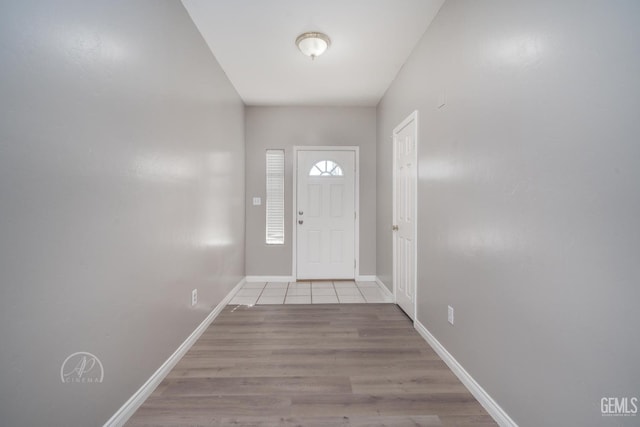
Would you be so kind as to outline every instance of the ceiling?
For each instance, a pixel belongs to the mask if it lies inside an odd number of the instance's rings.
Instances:
[[[375,106],[379,101],[439,9],[445,0],[182,0],[185,7],[215,56],[246,105],[288,105]],[[307,31],[325,32],[331,39],[333,45],[324,54],[313,61],[298,51],[295,40],[298,35]]]

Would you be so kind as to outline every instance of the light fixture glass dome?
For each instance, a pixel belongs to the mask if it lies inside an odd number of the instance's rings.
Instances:
[[[329,37],[322,33],[316,32],[306,32],[297,37],[296,44],[302,53],[314,59],[318,56],[325,52],[331,43]]]

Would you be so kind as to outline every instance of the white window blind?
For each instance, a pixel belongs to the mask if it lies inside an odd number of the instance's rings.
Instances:
[[[278,149],[271,150],[266,150],[266,244],[284,245],[284,150]]]

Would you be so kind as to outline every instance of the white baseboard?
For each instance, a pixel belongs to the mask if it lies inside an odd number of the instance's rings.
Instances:
[[[247,276],[246,278],[246,282],[292,282],[296,280],[291,276]]]
[[[373,282],[376,281],[376,276],[374,275],[358,275],[355,280],[365,282],[365,281],[369,282]]]
[[[104,427],[122,427],[127,421],[152,393],[159,384],[193,345],[219,314],[237,292],[244,284],[247,281],[243,278],[225,297],[179,347],[127,401],[104,425]]]
[[[250,283],[254,282],[294,282],[296,279],[292,276],[247,276],[245,281]],[[376,275],[359,275],[354,279],[357,281],[376,281]]]
[[[392,291],[389,290],[379,277],[375,276],[375,281],[381,289],[381,290],[385,295],[388,298],[393,302],[395,302],[395,297]]]
[[[499,405],[474,379],[432,334],[416,319],[413,326],[417,331],[443,360],[458,378],[478,401],[495,421],[500,427],[519,427]]]

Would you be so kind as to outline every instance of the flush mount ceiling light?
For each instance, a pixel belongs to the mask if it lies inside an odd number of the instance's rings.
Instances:
[[[316,32],[307,32],[300,35],[296,38],[296,44],[302,53],[312,58],[312,60],[326,51],[329,46],[330,46],[331,42],[328,36],[322,33]]]

